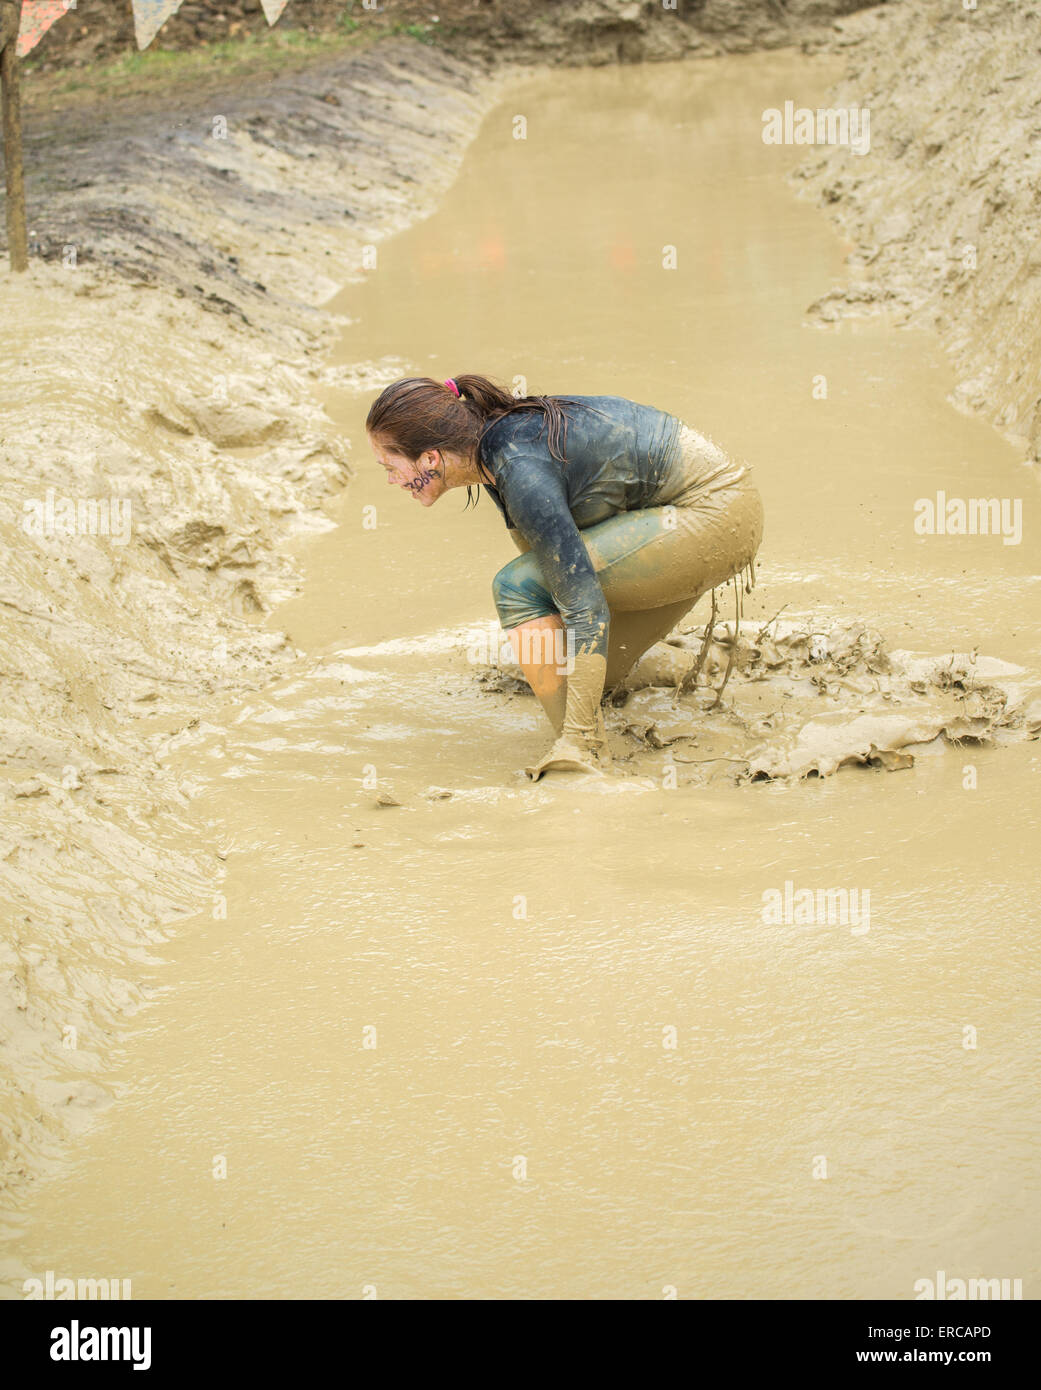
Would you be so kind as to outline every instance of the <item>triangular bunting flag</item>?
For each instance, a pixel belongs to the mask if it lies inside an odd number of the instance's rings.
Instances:
[[[17,56],[23,57],[36,45],[51,26],[73,6],[73,0],[23,0],[20,27],[16,47]]]
[[[268,22],[271,27],[276,23],[286,6],[288,0],[261,0],[262,6]]]
[[[180,8],[182,0],[132,0],[137,43],[139,50],[146,49],[167,19]]]

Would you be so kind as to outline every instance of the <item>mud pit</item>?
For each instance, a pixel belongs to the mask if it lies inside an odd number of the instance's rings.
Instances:
[[[194,832],[227,866],[211,902],[163,947],[162,999],[144,1015],[115,1078],[119,1102],[20,1211],[7,1269],[11,1282],[43,1270],[132,1278],[135,1297],[358,1296],[370,1285],[383,1297],[662,1297],[905,1297],[923,1272],[1013,1270],[1029,1290],[1037,1272],[1033,1034],[1016,1000],[1036,968],[1034,634],[1039,613],[1034,487],[1011,446],[945,404],[950,374],[932,338],[859,323],[821,330],[802,312],[840,272],[843,248],[819,215],[784,187],[792,156],[757,139],[763,107],[823,98],[833,67],[776,56],[530,78],[491,113],[438,213],[381,248],[377,272],[329,306],[353,319],[324,371],[319,399],[354,443],[355,480],[325,508],[337,529],[283,543],[304,571],[303,589],[266,623],[306,654],[278,679],[155,741],[156,763],[183,788]],[[758,579],[727,691],[674,697],[707,616],[706,600],[675,640],[608,713],[620,776],[527,784],[518,769],[547,742],[541,715],[499,662],[488,583],[513,549],[488,501],[466,515],[453,495],[428,514],[387,488],[359,445],[372,387],[409,369],[441,376],[468,369],[527,379],[532,390],[617,391],[673,409],[755,463],[768,517]],[[914,534],[914,503],[943,489],[951,495],[1024,497],[1024,540]],[[870,896],[870,916],[767,919],[766,903],[805,889]],[[718,688],[728,656],[724,611],[701,671]],[[529,114],[528,141],[511,138],[516,114]],[[662,246],[678,247],[678,270],[662,270]]]

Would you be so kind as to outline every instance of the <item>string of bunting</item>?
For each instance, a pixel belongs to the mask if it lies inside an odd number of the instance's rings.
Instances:
[[[76,0],[23,0],[17,44],[18,57],[25,57],[59,18],[77,9]],[[131,0],[138,50],[146,49],[167,20],[179,10],[183,0]],[[269,26],[275,25],[286,7],[288,0],[260,0]]]
[[[182,0],[132,0],[138,48],[142,50],[148,46],[163,25],[180,7]],[[263,10],[269,26],[273,26],[281,15],[287,4],[287,0],[261,0]]]
[[[180,7],[182,0],[132,0],[136,39],[139,50],[145,49],[150,43],[163,25]]]
[[[58,19],[71,10],[75,10],[75,0],[23,0],[21,18],[16,47],[17,57],[23,57],[35,47],[46,32]]]

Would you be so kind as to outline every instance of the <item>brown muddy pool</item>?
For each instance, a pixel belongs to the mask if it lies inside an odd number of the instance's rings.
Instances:
[[[290,678],[205,720],[166,754],[194,791],[199,832],[226,857],[212,910],[183,924],[116,1072],[120,1098],[25,1207],[7,1255],[15,1297],[25,1273],[131,1278],[135,1297],[633,1298],[911,1298],[923,1277],[1018,1277],[1031,1298],[1038,1283],[1037,935],[1038,743],[918,740],[909,768],[847,767],[832,776],[742,783],[720,775],[749,753],[749,723],[688,707],[688,739],[646,740],[670,697],[639,692],[608,721],[623,767],[609,782],[522,777],[547,740],[535,701],[493,678],[491,576],[515,552],[489,499],[465,514],[457,492],[427,511],[387,484],[365,449],[366,380],[478,370],[539,392],[619,393],[671,410],[754,464],[767,513],[758,584],[744,611],[752,633],[780,613],[793,631],[878,633],[887,651],[931,662],[989,658],[1014,695],[1033,681],[1039,618],[1036,484],[1008,444],[946,403],[952,375],[932,337],[876,326],[810,327],[805,308],[843,274],[844,246],[824,217],[785,182],[801,151],[761,143],[763,108],[823,101],[833,69],[803,57],[776,55],[520,78],[489,116],[437,214],[379,247],[377,269],[329,306],[352,317],[320,389],[353,444],[357,477],[329,509],[337,529],[298,542],[304,591],[270,618],[304,653]],[[802,669],[733,686],[757,719],[806,719],[813,699],[840,732],[867,700],[914,719],[912,676],[892,695],[857,663],[811,695]],[[946,495],[1022,499],[1022,538],[915,534],[915,502]],[[857,906],[843,921],[793,908],[805,888]]]

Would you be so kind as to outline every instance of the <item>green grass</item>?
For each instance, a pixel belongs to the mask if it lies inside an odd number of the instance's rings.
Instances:
[[[359,29],[361,22],[353,17],[352,13],[355,8],[355,0],[351,0],[341,12],[336,23],[342,32],[353,33]]]
[[[418,23],[399,24],[391,27],[391,33],[404,34],[424,43],[431,44],[436,41],[437,33],[437,27]]]
[[[349,5],[341,14],[337,29],[319,35],[288,27],[214,42],[189,50],[165,50],[155,47],[124,55],[93,67],[73,68],[46,74],[37,73],[31,61],[22,64],[24,97],[28,104],[49,102],[84,94],[116,96],[162,91],[182,84],[188,87],[199,80],[251,74],[274,74],[305,66],[315,57],[360,49],[389,31],[382,25],[363,25],[351,16]]]
[[[111,99],[167,97],[181,87],[188,89],[240,77],[271,76],[307,67],[315,58],[360,50],[388,36],[406,36],[429,46],[466,26],[391,21],[376,13],[363,13],[359,0],[347,0],[333,29],[316,34],[282,25],[270,29],[204,44],[189,50],[166,50],[154,45],[142,52],[130,52],[92,67],[69,68],[54,72],[39,72],[32,61],[23,62],[23,99],[28,107],[49,107],[52,112]]]

